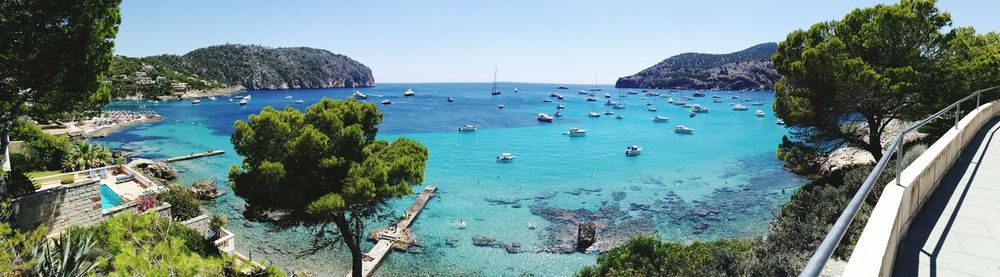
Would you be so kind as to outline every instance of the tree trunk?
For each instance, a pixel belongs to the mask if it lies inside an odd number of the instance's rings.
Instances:
[[[11,172],[11,167],[9,155],[9,146],[10,142],[9,137],[10,129],[5,127],[0,131],[0,151],[3,155],[2,160],[2,166],[3,172]]]
[[[865,148],[874,158],[876,162],[881,159],[883,155],[883,151],[881,143],[881,136],[882,134],[879,130],[879,126],[878,122],[873,122],[869,121],[868,128],[869,126],[869,133],[868,144]]]
[[[362,277],[362,265],[363,261],[362,256],[362,251],[360,247],[360,241],[356,240],[354,235],[354,231],[350,228],[350,224],[344,215],[334,216],[334,221],[341,233],[341,235],[345,243],[348,247],[352,255],[352,263],[351,272],[353,277]]]

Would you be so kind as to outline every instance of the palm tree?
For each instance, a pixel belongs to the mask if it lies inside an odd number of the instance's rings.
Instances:
[[[70,146],[62,162],[63,169],[67,171],[74,171],[105,166],[110,164],[112,160],[111,152],[107,148],[85,142],[86,141],[73,141]]]

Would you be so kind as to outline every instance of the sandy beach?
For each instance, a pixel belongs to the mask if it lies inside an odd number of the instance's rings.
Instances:
[[[88,119],[72,122],[63,123],[64,128],[48,129],[45,131],[54,135],[67,135],[73,137],[80,136],[89,137],[102,136],[127,126],[153,121],[161,120],[163,117],[153,112],[121,111],[105,111],[94,117]]]

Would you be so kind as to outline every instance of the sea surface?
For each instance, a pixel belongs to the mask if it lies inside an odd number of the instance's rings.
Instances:
[[[596,261],[596,253],[564,253],[567,241],[557,241],[576,231],[564,218],[601,221],[603,239],[596,248],[607,248],[629,236],[650,232],[666,240],[688,241],[728,237],[746,237],[760,234],[803,179],[782,169],[773,152],[787,129],[776,124],[771,110],[772,92],[705,91],[708,96],[687,101],[708,106],[712,111],[689,118],[687,109],[667,103],[665,98],[630,95],[620,98],[625,91],[602,85],[596,102],[587,102],[578,90],[587,90],[591,85],[571,85],[563,91],[553,84],[499,83],[503,95],[490,96],[490,83],[450,83],[442,84],[386,84],[360,89],[375,103],[386,97],[395,103],[377,106],[385,114],[378,138],[410,137],[428,146],[430,155],[424,185],[436,185],[440,190],[413,225],[420,246],[392,254],[377,272],[378,276],[518,275],[567,276]],[[180,181],[187,186],[199,179],[212,179],[230,193],[203,207],[207,211],[229,217],[229,229],[237,233],[237,250],[256,259],[266,259],[289,271],[306,271],[325,276],[342,276],[349,270],[349,252],[342,246],[307,254],[310,231],[303,228],[275,230],[262,223],[247,222],[241,214],[244,202],[228,188],[227,171],[241,160],[229,143],[234,121],[243,120],[267,106],[302,109],[323,98],[344,99],[352,94],[353,89],[249,90],[252,99],[247,107],[225,98],[194,105],[187,101],[161,102],[112,102],[104,110],[151,110],[165,116],[164,120],[130,127],[93,141],[146,158],[162,158],[217,149],[228,151],[223,155],[175,163],[182,174]],[[564,116],[549,124],[535,120],[539,112],[553,114],[558,103],[565,105]],[[733,111],[730,104],[748,98],[765,103],[745,111]],[[605,92],[627,107],[617,111],[603,105]],[[394,202],[398,216],[413,203],[415,195]],[[494,158],[505,151],[518,156],[513,163],[497,163]],[[587,130],[586,137],[571,137],[561,134],[573,126]],[[628,145],[642,146],[642,155],[627,158],[623,152]],[[693,135],[676,134],[673,129],[679,123],[695,129]],[[469,123],[479,127],[477,132],[461,133],[456,129]],[[668,123],[653,123],[654,114],[671,118]],[[491,242],[492,246],[475,246],[473,238]],[[672,97],[691,96],[693,91],[677,91]],[[722,95],[725,103],[711,103],[714,94]],[[604,110],[625,116],[622,120],[603,114]],[[566,96],[561,101],[548,97],[553,92]],[[406,89],[415,90],[416,96],[402,97]],[[648,112],[645,104],[652,103],[659,111]],[[755,109],[765,110],[765,117],[754,116]],[[602,114],[597,118],[587,117],[591,110]]]

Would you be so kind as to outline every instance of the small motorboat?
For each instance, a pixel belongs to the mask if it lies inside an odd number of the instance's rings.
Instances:
[[[292,99],[293,97],[289,95],[284,97],[286,99]]]
[[[578,90],[578,94],[584,95],[589,93],[583,90]]]
[[[554,93],[550,93],[549,97],[555,97],[559,96],[559,94],[552,92]]]
[[[215,101],[217,100],[217,98],[213,96],[208,98],[210,99],[208,100]]]
[[[516,157],[510,153],[501,153],[500,155],[496,157],[496,161],[500,163],[505,163],[513,161]]]
[[[300,104],[304,103],[304,100],[300,99],[295,101],[296,104]]]
[[[157,100],[152,101],[153,104],[159,104],[159,101]]]
[[[641,147],[635,145],[631,145],[626,148],[625,153],[626,156],[636,156],[640,154],[641,154],[642,148],[639,148]]]
[[[457,129],[460,132],[473,132],[477,130],[477,129],[478,128],[473,125],[466,125]]]
[[[653,106],[653,103],[652,102],[648,102],[647,101],[646,106]]]
[[[403,96],[413,96],[415,95],[414,91],[411,90],[413,89],[409,89],[403,93]]]
[[[242,97],[242,99],[249,100],[247,101],[252,100],[251,96],[249,95],[245,95],[247,96]]]
[[[723,100],[718,98],[714,99],[713,98],[713,103],[723,103]]]
[[[658,111],[656,110],[658,109],[654,106],[648,106],[647,109],[647,111],[654,112]]]
[[[555,108],[559,110],[564,109],[565,107],[565,106],[561,104],[557,104],[557,106]]]
[[[504,109],[504,105],[502,104],[498,104],[498,109]]]
[[[615,118],[620,120],[621,119],[625,118],[624,117],[623,115],[617,115]]]
[[[200,104],[201,102],[201,100],[197,99],[193,99],[191,102],[191,104]]]
[[[554,118],[544,113],[539,113],[537,119],[538,121],[545,122],[552,122]]]
[[[589,102],[593,102],[597,101],[597,98],[596,98],[592,96],[589,97],[585,100]]]
[[[553,102],[553,101],[547,98],[543,99],[544,104],[545,103],[548,103]]]
[[[604,115],[614,115],[614,112],[610,111],[606,111],[605,113],[604,111]]]
[[[638,93],[634,91],[627,91],[626,94],[629,95],[638,95]],[[646,90],[643,92],[647,92],[649,90]]]
[[[618,103],[610,100],[608,100],[603,104],[606,106],[612,106]]]
[[[785,125],[785,122],[784,121],[779,119],[779,120],[776,121],[776,124],[779,125]]]
[[[567,89],[569,88],[564,86],[561,86],[557,87],[557,89]]]
[[[674,130],[675,133],[684,134],[693,134],[694,129],[687,127],[683,125],[677,125]]]
[[[562,115],[561,111],[558,111],[554,113],[554,116],[557,117],[562,117]]]
[[[565,96],[558,94],[556,96],[557,99],[562,100],[565,98],[563,97]]]
[[[654,123],[655,122],[659,123],[663,122],[668,122],[669,120],[669,118],[667,117],[660,116],[656,116],[652,119]]]
[[[761,102],[755,102],[751,103],[751,106],[763,106],[763,103]]]
[[[648,89],[644,89],[640,91],[644,93],[646,92],[650,92],[649,91]]]
[[[696,116],[698,114],[693,111],[689,111],[689,117],[693,117],[692,118]]]
[[[705,93],[703,91],[699,90],[700,91],[695,91],[693,94],[694,97],[705,97]]]
[[[720,99],[723,97],[717,94],[715,95],[713,95],[712,98],[716,99]]]
[[[388,99],[383,99],[381,102],[381,104],[386,105],[392,104],[392,101]]]
[[[367,99],[367,95],[366,95],[359,91],[355,90],[352,96],[353,97],[356,99]],[[291,98],[291,96],[287,96],[286,98]]]
[[[748,107],[744,105],[740,104],[735,104],[737,105],[733,105],[732,109],[735,111],[744,111],[748,110]]]
[[[731,99],[739,99],[739,96],[734,96],[736,95],[732,96],[731,95]]]
[[[535,224],[531,222],[527,223],[527,228],[530,230],[535,230],[537,228]]]
[[[596,112],[592,111],[588,113],[589,118],[590,117],[594,117],[595,118],[600,116],[601,115]]]
[[[454,98],[450,97],[447,97],[447,102],[454,102]]]
[[[756,110],[755,113],[756,116],[759,117],[763,117],[765,116],[765,112],[762,110]]]
[[[518,92],[518,88],[514,88],[513,91],[514,92]]]
[[[570,128],[570,129],[562,134],[567,135],[571,137],[580,137],[585,136],[587,131],[583,129],[575,128]]]
[[[709,108],[698,104],[695,104],[691,106],[693,112],[698,113],[707,113],[709,112]]]
[[[611,98],[611,95],[607,93],[605,93],[604,96],[604,98]]]
[[[619,103],[615,103],[612,107],[614,109],[625,109],[625,106]]]
[[[242,99],[240,99],[239,104],[241,106],[246,106],[248,104],[248,100],[244,98]]]
[[[681,100],[675,100],[673,103],[674,105],[681,106],[687,105],[687,103],[685,101]]]

